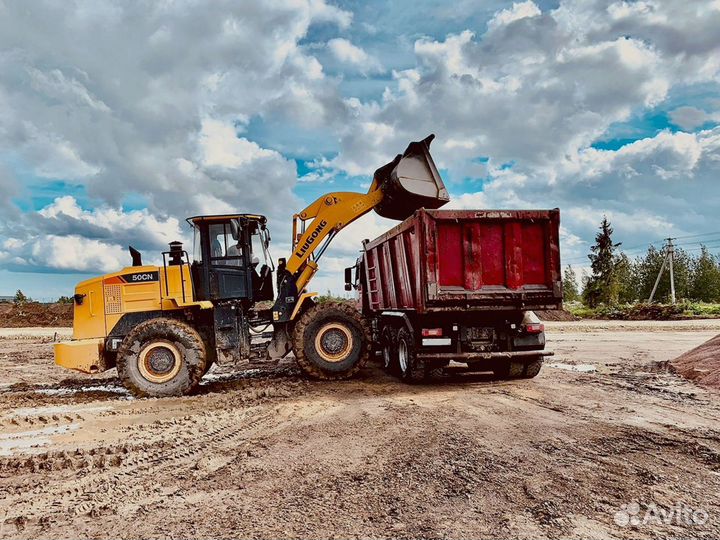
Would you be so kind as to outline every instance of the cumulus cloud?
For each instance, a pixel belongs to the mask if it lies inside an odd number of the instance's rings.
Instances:
[[[204,2],[192,1],[179,4],[130,2],[118,5],[83,0],[67,5],[39,1],[30,11],[23,2],[4,2],[0,8],[0,158],[27,172],[24,178],[68,179],[82,188],[98,211],[74,216],[67,200],[54,204],[66,207],[51,217],[48,210],[22,225],[0,218],[0,235],[28,241],[40,228],[73,238],[109,238],[125,243],[133,229],[119,220],[97,223],[117,210],[129,194],[141,197],[149,205],[145,214],[122,213],[123,218],[153,220],[149,239],[138,241],[154,247],[165,233],[187,215],[235,210],[263,212],[283,223],[301,203],[292,191],[296,178],[295,162],[246,138],[237,138],[237,133],[254,116],[281,114],[288,124],[315,125],[342,117],[346,108],[333,81],[326,80],[320,63],[298,44],[313,24],[321,23],[343,29],[350,25],[353,14],[320,0],[285,0],[254,5],[227,0],[216,3],[210,11]],[[0,185],[3,204],[8,204],[9,190]],[[20,184],[15,191],[31,193],[34,187]]]
[[[617,233],[639,238],[685,230],[697,231],[699,215],[717,215],[709,206],[695,203],[694,190],[701,186],[714,194],[718,192],[714,132],[675,134],[665,131],[617,150],[597,151],[590,146],[614,124],[627,122],[637,113],[663,104],[671,89],[699,83],[716,84],[720,72],[720,12],[712,2],[680,3],[668,1],[609,3],[598,0],[563,1],[557,9],[542,12],[534,2],[516,3],[491,17],[486,34],[466,30],[440,39],[422,38],[415,42],[416,67],[393,72],[395,85],[386,89],[381,102],[364,103],[354,109],[356,119],[341,136],[342,150],[332,165],[353,174],[369,174],[408,141],[436,132],[433,154],[446,175],[455,207],[558,207],[564,208],[566,237],[592,239],[595,230],[579,218],[586,215],[599,222],[603,212],[618,216]],[[689,130],[703,125],[706,117],[683,108],[671,116],[672,121]],[[586,248],[575,241],[565,244],[571,256]],[[473,190],[466,181],[475,177],[482,188]]]
[[[567,256],[582,254],[603,212],[614,218],[617,234],[640,237],[705,231],[717,217],[718,119],[710,105],[682,104],[676,95],[692,85],[717,85],[720,80],[720,11],[716,2],[562,0],[556,9],[542,10],[542,2],[509,2],[485,20],[445,35],[396,36],[415,55],[394,63],[384,55],[382,67],[358,35],[352,13],[320,0],[285,0],[251,5],[224,0],[209,10],[200,2],[113,5],[81,0],[69,6],[46,2],[29,11],[20,1],[0,3],[0,159],[14,166],[0,171],[0,196],[4,197],[0,264],[50,264],[23,247],[37,237],[79,238],[120,249],[144,228],[146,249],[156,249],[182,227],[182,218],[195,212],[258,211],[270,216],[277,238],[287,238],[290,215],[305,204],[293,192],[297,178],[296,162],[282,154],[289,146],[316,160],[302,179],[309,192],[318,182],[371,173],[414,140],[436,133],[432,151],[453,195],[452,207],[560,207],[563,212],[563,244]],[[591,145],[615,126],[666,105],[673,94],[670,122],[688,133],[655,132],[621,148],[601,151]],[[83,187],[83,200],[60,199],[29,219],[20,217],[10,199],[31,190],[21,179],[70,179]],[[352,261],[362,238],[375,236],[389,224],[367,217],[338,237],[330,251],[334,267]],[[371,98],[348,95],[347,79],[360,73],[364,85],[385,66],[392,76],[383,94]],[[149,202],[147,210],[125,211],[121,205],[129,193]],[[311,46],[304,42],[312,26],[321,23],[326,40]],[[340,65],[339,76],[328,76],[314,51],[323,59]],[[250,135],[259,122],[276,130],[264,136],[264,143]],[[326,156],[316,155],[321,132]],[[97,246],[111,259],[115,249]]]
[[[488,22],[488,28],[493,29],[510,24],[521,19],[539,16],[541,12],[537,5],[533,1],[529,0],[527,2],[513,3],[512,8],[504,9],[496,13],[494,17]]]
[[[384,71],[379,61],[364,50],[343,38],[335,38],[328,41],[327,46],[332,53],[339,61],[350,65],[357,69],[364,74]]]

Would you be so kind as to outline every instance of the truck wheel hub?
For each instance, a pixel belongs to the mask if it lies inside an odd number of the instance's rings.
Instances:
[[[175,377],[180,370],[181,364],[181,355],[173,343],[164,342],[154,342],[144,347],[141,351],[138,360],[138,367],[142,376],[149,381],[155,383],[163,383],[168,381]]]
[[[344,360],[352,349],[353,345],[353,338],[351,333],[346,326],[335,323],[329,323],[322,327],[318,333],[315,340],[315,348],[323,360],[330,362],[338,362]]]
[[[408,349],[405,340],[400,340],[398,344],[398,357],[400,368],[402,373],[405,373],[408,369],[409,364],[408,357]]]

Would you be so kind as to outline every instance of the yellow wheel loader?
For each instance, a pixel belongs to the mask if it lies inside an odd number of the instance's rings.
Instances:
[[[428,150],[434,135],[409,145],[405,152],[376,171],[368,193],[335,192],[323,195],[293,218],[292,255],[279,259],[275,279],[269,253],[270,236],[265,216],[254,214],[228,214],[191,217],[187,220],[195,233],[192,259],[180,242],[171,242],[169,251],[162,253],[163,266],[143,265],[140,252],[130,247],[133,266],[79,283],[75,289],[73,340],[55,344],[55,360],[60,366],[88,373],[97,373],[116,367],[123,384],[136,396],[171,396],[191,393],[213,363],[233,363],[252,358],[280,359],[292,350],[300,367],[309,375],[323,379],[349,378],[361,368],[369,354],[370,338],[368,324],[357,310],[345,303],[316,303],[307,287],[318,268],[318,261],[340,229],[372,210],[391,219],[404,219],[421,207],[438,208],[450,199]]]

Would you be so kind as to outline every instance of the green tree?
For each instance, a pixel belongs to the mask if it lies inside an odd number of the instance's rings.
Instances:
[[[649,298],[656,279],[661,267],[665,256],[664,251],[660,251],[656,247],[651,245],[644,256],[638,258],[636,265],[636,277],[638,284],[638,296],[641,301],[647,301]]]
[[[595,244],[591,248],[591,252],[588,256],[591,262],[592,274],[583,293],[583,301],[590,307],[595,307],[600,304],[612,305],[618,303],[618,283],[615,268],[615,250],[622,243],[613,243],[612,237],[613,231],[609,221],[604,216],[595,239]]]
[[[689,297],[695,300],[706,302],[720,302],[720,268],[718,264],[718,259],[710,253],[706,247],[702,245],[701,253],[697,258],[693,260],[691,272],[690,287],[690,292]]]
[[[647,301],[649,298],[666,255],[666,251],[650,246],[645,256],[638,259],[637,266],[638,295],[640,300]],[[691,269],[693,261],[689,254],[680,248],[675,247],[673,262],[673,267],[676,295],[677,300],[690,297],[691,279]],[[654,301],[667,303],[671,300],[669,268],[666,264],[655,294]]]
[[[580,297],[578,285],[577,276],[571,265],[568,265],[564,271],[563,280],[563,300],[570,302],[579,300]]]
[[[62,304],[69,304],[74,302],[74,301],[73,297],[64,296],[60,296],[57,301],[57,303]]]
[[[639,300],[638,291],[638,284],[635,265],[624,252],[616,257],[615,264],[615,271],[618,289],[618,302],[623,303],[631,303]]]
[[[17,291],[14,298],[14,302],[18,304],[23,304],[31,301],[31,299],[24,294],[21,290],[17,290]]]

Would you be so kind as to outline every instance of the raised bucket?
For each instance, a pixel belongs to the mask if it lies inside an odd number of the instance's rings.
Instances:
[[[431,134],[422,141],[411,142],[403,154],[399,155],[391,162],[377,169],[374,174],[375,179],[384,193],[383,200],[374,208],[378,215],[391,219],[403,220],[410,216],[419,208],[436,209],[449,202],[449,196],[432,158],[429,152],[429,146],[435,136]]]

